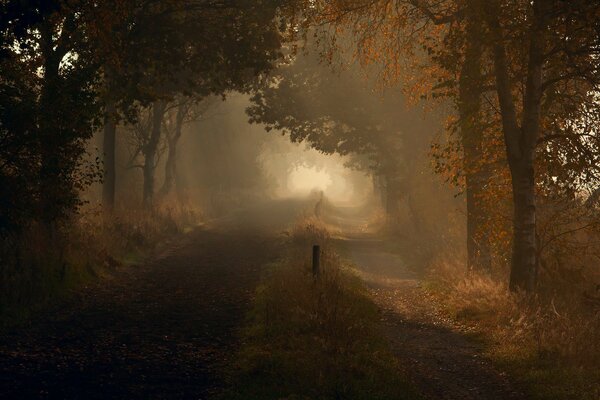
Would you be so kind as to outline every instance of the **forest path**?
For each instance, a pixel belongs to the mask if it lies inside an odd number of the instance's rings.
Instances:
[[[499,371],[485,358],[482,344],[468,336],[468,332],[445,316],[436,301],[421,288],[421,278],[406,266],[401,256],[390,250],[391,246],[379,237],[363,233],[340,236],[336,241],[343,254],[354,262],[358,269],[357,273],[365,281],[382,313],[382,320],[393,350],[411,381],[425,399],[446,400],[499,400],[526,399],[519,389],[511,383],[505,374]]]
[[[37,317],[29,325],[0,334],[0,399],[50,398],[60,399],[205,399],[224,385],[217,372],[236,347],[237,333],[249,306],[260,275],[261,266],[276,257],[279,246],[276,234],[292,222],[301,207],[301,202],[279,201],[217,221],[216,227],[200,227],[167,248],[147,263],[118,272],[113,279],[101,281],[78,293],[64,304]]]

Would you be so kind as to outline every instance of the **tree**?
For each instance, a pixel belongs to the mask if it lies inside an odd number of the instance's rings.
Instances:
[[[490,45],[492,49],[497,92],[502,120],[502,128],[509,167],[511,172],[514,211],[513,228],[513,248],[510,283],[511,290],[533,290],[536,283],[538,260],[536,232],[536,185],[535,166],[536,152],[544,118],[544,97],[550,88],[560,82],[577,86],[582,85],[590,92],[597,84],[595,61],[597,35],[594,24],[590,24],[586,16],[580,20],[581,14],[572,12],[571,6],[547,0],[537,0],[523,5],[517,16],[497,1],[485,2],[485,17],[490,33]],[[523,94],[515,95],[513,78],[507,49],[518,44],[506,38],[506,22],[516,21],[528,45],[523,52],[522,68],[517,69],[524,72],[525,77]],[[577,2],[574,8],[597,15],[599,10],[597,6]],[[570,56],[571,66],[564,63],[563,56]],[[529,18],[522,22],[516,18],[525,15]]]
[[[389,88],[400,82],[413,97],[424,97],[438,102],[437,107],[446,108],[444,103],[449,99],[456,109],[458,122],[451,127],[458,131],[461,156],[454,182],[459,182],[466,201],[467,217],[467,248],[469,269],[489,270],[491,262],[489,242],[486,226],[485,186],[491,175],[484,154],[484,131],[488,128],[481,118],[484,113],[482,96],[487,85],[484,76],[485,60],[481,57],[484,47],[482,35],[484,30],[481,18],[467,18],[479,12],[472,2],[464,1],[459,5],[451,1],[436,2],[433,6],[426,1],[343,1],[320,2],[315,12],[316,18],[334,25],[336,29],[326,29],[320,33],[321,42],[332,45],[328,53],[338,51],[340,41],[338,31],[345,31],[354,38],[358,60],[371,72],[379,70],[378,84]]]
[[[220,98],[213,96],[205,98],[198,102],[191,98],[179,98],[174,101],[168,111],[168,118],[163,121],[163,128],[166,134],[168,149],[167,159],[165,163],[165,176],[163,185],[160,191],[160,195],[164,197],[168,195],[176,185],[178,181],[177,154],[177,148],[179,141],[182,137],[184,125],[197,121],[205,119],[207,111],[215,105]]]
[[[574,167],[564,161],[564,150],[554,146],[550,149],[538,146],[541,125],[552,127],[561,142],[572,134],[568,118],[586,104],[594,108],[591,94],[598,83],[594,59],[598,46],[597,20],[598,6],[593,2],[578,1],[570,2],[536,1],[532,2],[476,1],[383,1],[370,2],[341,0],[331,3],[321,3],[319,13],[337,25],[349,25],[358,38],[359,54],[364,63],[381,62],[384,66],[383,79],[389,82],[401,78],[411,86],[420,85],[420,92],[433,90],[439,94],[456,98],[463,137],[462,144],[465,166],[472,165],[473,158],[467,153],[478,148],[477,138],[485,137],[471,128],[486,127],[483,117],[477,116],[478,95],[490,91],[490,78],[498,100],[486,98],[490,108],[499,110],[499,121],[492,129],[501,129],[506,161],[510,171],[510,190],[513,196],[513,246],[510,287],[514,290],[534,290],[537,263],[535,203],[536,191],[536,155],[543,155],[542,164],[552,162],[563,170],[571,170],[575,176],[591,164],[586,162]],[[402,75],[403,60],[400,55],[408,55],[413,64],[420,64],[423,79]],[[474,54],[477,47],[481,49],[480,66],[475,65],[469,54]],[[579,159],[589,161],[585,147],[579,142]],[[422,45],[426,52],[428,62],[423,63],[423,54],[418,52],[418,45]],[[483,148],[493,148],[495,141],[485,140]],[[455,65],[462,65],[462,73],[456,78]],[[435,87],[421,84],[428,81],[439,82]],[[474,114],[478,124],[469,123]],[[468,218],[482,214],[469,212]],[[468,193],[478,188],[466,187]]]
[[[2,62],[2,97],[7,101],[6,106],[15,109],[2,115],[7,119],[0,121],[1,135],[11,145],[1,157],[8,161],[2,174],[10,180],[17,179],[26,187],[23,191],[30,203],[21,204],[19,216],[11,218],[20,225],[31,219],[42,220],[49,229],[60,219],[65,217],[80,204],[77,192],[99,176],[93,165],[84,165],[85,142],[94,132],[98,107],[93,88],[98,76],[94,57],[90,57],[91,48],[83,26],[91,11],[86,2],[67,2],[57,1],[31,1],[21,2],[13,1],[3,2],[0,11],[2,22],[0,27]],[[19,119],[32,122],[26,124],[18,123]],[[19,153],[18,160],[13,157]]]
[[[37,179],[37,167],[39,155],[37,151],[36,125],[31,116],[36,114],[37,106],[37,79],[31,74],[23,74],[17,63],[8,58],[2,58],[0,64],[0,119],[0,233],[4,234],[17,230],[35,216],[35,209],[31,206],[36,203],[38,189],[35,183]]]
[[[412,211],[413,222],[416,229],[424,228],[412,196],[414,187],[418,185],[418,159],[426,155],[427,140],[435,129],[436,118],[431,118],[429,122],[424,121],[420,107],[410,108],[402,97],[394,93],[379,98],[365,88],[366,82],[356,81],[360,71],[354,70],[336,74],[326,65],[321,65],[314,54],[297,55],[294,62],[277,70],[252,99],[253,104],[248,110],[251,122],[265,124],[268,131],[274,129],[288,135],[293,142],[305,141],[318,150],[326,154],[354,155],[353,166],[373,174],[381,185],[384,204],[391,222],[397,220],[400,200],[406,198]]]
[[[120,51],[133,59],[125,63],[143,71],[137,78],[139,93],[127,94],[128,97],[139,97],[142,105],[148,100],[167,102],[180,95],[189,96],[199,100],[211,94],[222,94],[230,90],[247,90],[250,84],[261,74],[269,70],[280,56],[279,50],[283,37],[278,25],[280,1],[263,2],[259,8],[251,1],[241,0],[218,3],[196,0],[182,2],[155,2],[145,9],[145,13],[134,13],[132,23],[134,27],[129,36],[137,38],[135,52],[129,52],[127,47]],[[150,140],[143,153],[148,160],[144,178],[147,182],[144,195],[146,205],[151,204],[154,190],[153,166],[158,140]],[[114,150],[111,146],[114,129],[107,129],[107,160],[112,164]],[[106,183],[109,187],[105,189],[105,200],[109,206],[114,200],[114,183],[111,178]],[[154,125],[156,130],[152,136],[160,135],[160,124]],[[121,70],[115,70],[118,76]]]

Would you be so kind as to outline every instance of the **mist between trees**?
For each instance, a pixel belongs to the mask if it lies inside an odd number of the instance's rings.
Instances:
[[[41,251],[56,248],[84,246],[80,228],[85,221],[111,236],[127,236],[127,245],[106,244],[95,250],[93,263],[109,264],[196,223],[260,200],[295,194],[288,179],[299,167],[328,173],[338,201],[363,202],[381,213],[382,230],[394,237],[399,248],[411,249],[415,263],[424,268],[450,253],[459,255],[458,270],[499,283],[503,291],[539,296],[542,304],[555,306],[558,297],[597,325],[599,297],[600,184],[599,98],[600,3],[594,1],[412,0],[260,0],[169,0],[43,1],[4,1],[0,7],[0,220],[4,276],[18,276],[31,293],[39,292],[32,276],[18,268],[42,268],[43,260],[23,261],[27,246],[33,239]],[[124,217],[137,212],[142,220],[163,221],[150,230]],[[20,302],[23,295],[12,293],[4,302]],[[66,274],[64,263],[57,261],[59,274]],[[73,249],[53,255],[57,260]]]

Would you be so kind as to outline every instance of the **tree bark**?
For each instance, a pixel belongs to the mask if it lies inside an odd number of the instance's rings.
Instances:
[[[106,211],[111,212],[114,208],[115,203],[116,181],[116,125],[115,104],[113,99],[109,97],[106,106],[106,110],[104,118],[103,143],[103,165],[104,169],[103,180],[103,206]]]
[[[546,22],[546,0],[537,0],[532,3],[534,18],[529,34],[529,56],[527,72],[527,78],[523,108],[523,112],[520,142],[522,149],[519,157],[508,157],[512,176],[514,205],[514,227],[513,258],[511,268],[510,289],[515,290],[522,290],[531,291],[535,288],[538,264],[537,255],[536,225],[535,172],[534,166],[536,145],[539,134],[541,115],[542,87]]]
[[[177,143],[172,139],[168,141],[168,153],[166,162],[165,167],[165,179],[162,187],[160,191],[160,196],[163,197],[167,196],[172,190],[174,186],[175,181],[177,172],[176,173]]]
[[[537,267],[535,182],[535,170],[534,165],[535,149],[540,127],[542,92],[542,76],[546,31],[546,0],[533,0],[533,16],[528,36],[529,41],[527,73],[521,126],[519,126],[512,90],[502,28],[499,20],[500,10],[497,1],[487,2],[486,17],[493,39],[492,47],[496,77],[496,85],[501,111],[503,130],[508,162],[511,174],[514,207],[513,222],[513,246],[510,281],[510,290],[515,291],[521,290],[533,291],[536,283]]]
[[[148,142],[144,148],[144,158],[143,175],[144,179],[143,190],[143,206],[150,209],[153,205],[155,178],[155,172],[158,147],[160,140],[162,119],[163,119],[166,107],[166,103],[162,100],[158,100],[153,103],[152,110],[152,130]]]
[[[484,225],[486,220],[483,202],[486,181],[489,177],[483,156],[483,129],[481,125],[481,99],[483,92],[483,80],[481,68],[481,56],[483,49],[482,37],[483,33],[479,10],[476,1],[470,1],[467,6],[466,31],[466,42],[465,56],[460,73],[458,106],[460,121],[461,140],[463,149],[463,160],[465,175],[465,184],[467,216],[467,254],[468,270],[490,271],[491,267],[491,253],[488,235]]]
[[[393,224],[397,223],[398,221],[400,193],[397,182],[395,177],[385,176],[385,206],[388,223]]]
[[[373,176],[374,184],[374,191],[380,202],[382,209],[386,210],[387,204],[387,199],[386,194],[387,194],[385,178],[382,174],[378,174]]]
[[[482,198],[485,191],[481,175],[477,173],[466,173],[466,197],[467,219],[467,265],[469,271],[476,271],[487,272],[491,271],[491,251],[489,235],[486,230],[485,224],[486,222],[485,209],[482,205]]]
[[[177,177],[177,147],[180,137],[181,139],[183,128],[183,123],[186,115],[187,107],[186,102],[181,102],[178,106],[173,136],[168,141],[168,155],[165,166],[165,179],[162,187],[160,193],[161,196],[167,196],[171,191],[176,183]]]
[[[531,291],[535,288],[537,271],[536,213],[534,171],[533,162],[525,162],[518,165],[511,165],[512,183],[514,204],[513,243],[513,249],[510,279],[510,287],[512,291],[521,290]]]
[[[59,70],[61,54],[54,43],[52,24],[48,21],[43,22],[40,29],[41,41],[40,49],[44,57],[43,80],[40,97],[39,133],[40,156],[39,179],[39,216],[50,232],[52,229],[55,221],[62,216],[68,206],[70,187],[61,173],[63,166],[65,138],[61,131],[60,123],[57,118],[55,94],[59,91],[60,83]]]

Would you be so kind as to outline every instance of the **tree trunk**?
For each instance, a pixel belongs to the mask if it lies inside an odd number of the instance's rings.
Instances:
[[[519,164],[511,166],[513,195],[514,203],[513,246],[510,281],[510,290],[523,290],[530,291],[535,288],[537,269],[536,213],[534,171],[533,161],[517,163]]]
[[[176,141],[171,139],[168,143],[168,153],[166,162],[165,167],[165,179],[162,187],[160,191],[160,197],[164,197],[168,195],[173,189],[177,174],[176,169],[177,145]]]
[[[160,141],[161,131],[161,126],[166,106],[165,102],[161,100],[158,100],[153,103],[152,110],[152,129],[150,137],[144,149],[144,158],[143,175],[144,179],[143,190],[143,201],[144,207],[149,208],[153,206],[155,179],[154,172],[155,174],[158,146]]]
[[[511,268],[510,286],[511,290],[522,290],[531,291],[535,289],[538,262],[537,257],[535,187],[535,150],[539,133],[541,117],[542,85],[545,46],[546,14],[546,0],[537,0],[533,2],[534,18],[529,35],[529,55],[525,93],[523,101],[523,112],[520,137],[521,151],[509,157],[509,161],[512,177],[514,208],[513,256]]]
[[[392,224],[398,222],[399,205],[400,195],[397,184],[396,179],[388,176],[385,176],[385,206],[388,223]]]
[[[168,155],[165,166],[165,179],[162,187],[160,193],[162,197],[166,196],[170,193],[177,181],[177,146],[182,134],[183,124],[185,118],[187,106],[185,102],[181,102],[178,107],[175,124],[175,129],[173,135],[168,142]]]
[[[375,185],[377,189],[376,192],[380,202],[381,202],[381,207],[385,210],[387,211],[387,191],[386,187],[385,178],[384,176],[379,174],[374,177],[376,181]]]
[[[501,110],[502,121],[505,144],[512,182],[514,212],[513,217],[513,250],[511,266],[510,287],[512,291],[522,290],[531,291],[535,288],[537,269],[535,179],[534,161],[536,144],[539,133],[541,114],[542,86],[542,73],[545,48],[547,0],[535,0],[532,2],[533,14],[529,35],[528,64],[521,127],[518,123],[515,102],[513,97],[503,32],[499,21],[500,9],[497,1],[486,2],[487,7],[485,13],[493,40],[492,46],[496,79],[496,87]]]
[[[59,73],[60,60],[55,48],[51,22],[45,21],[41,25],[41,49],[44,60],[44,68],[39,107],[39,134],[40,156],[39,179],[39,216],[49,232],[53,229],[54,223],[58,218],[62,217],[68,206],[69,197],[71,188],[61,172],[64,158],[65,136],[61,131],[61,125],[57,118],[55,93],[59,91],[60,82]]]
[[[406,195],[406,199],[411,221],[415,230],[415,233],[419,235],[423,239],[429,238],[428,234],[430,233],[426,221],[423,217],[418,205],[419,203],[415,197],[414,193],[410,189]]]
[[[468,270],[490,271],[491,267],[491,253],[488,235],[484,225],[486,220],[483,204],[486,182],[489,178],[483,155],[484,138],[481,117],[481,100],[483,92],[483,81],[481,61],[483,28],[477,1],[470,1],[467,5],[465,58],[460,72],[458,108],[460,120],[461,139],[463,150],[463,162],[465,174],[465,184],[467,216],[467,252]]]
[[[114,100],[109,98],[106,105],[106,111],[104,119],[103,144],[103,164],[104,169],[103,182],[103,205],[106,211],[111,211],[114,209],[115,201],[116,175],[116,124],[115,105]]]

